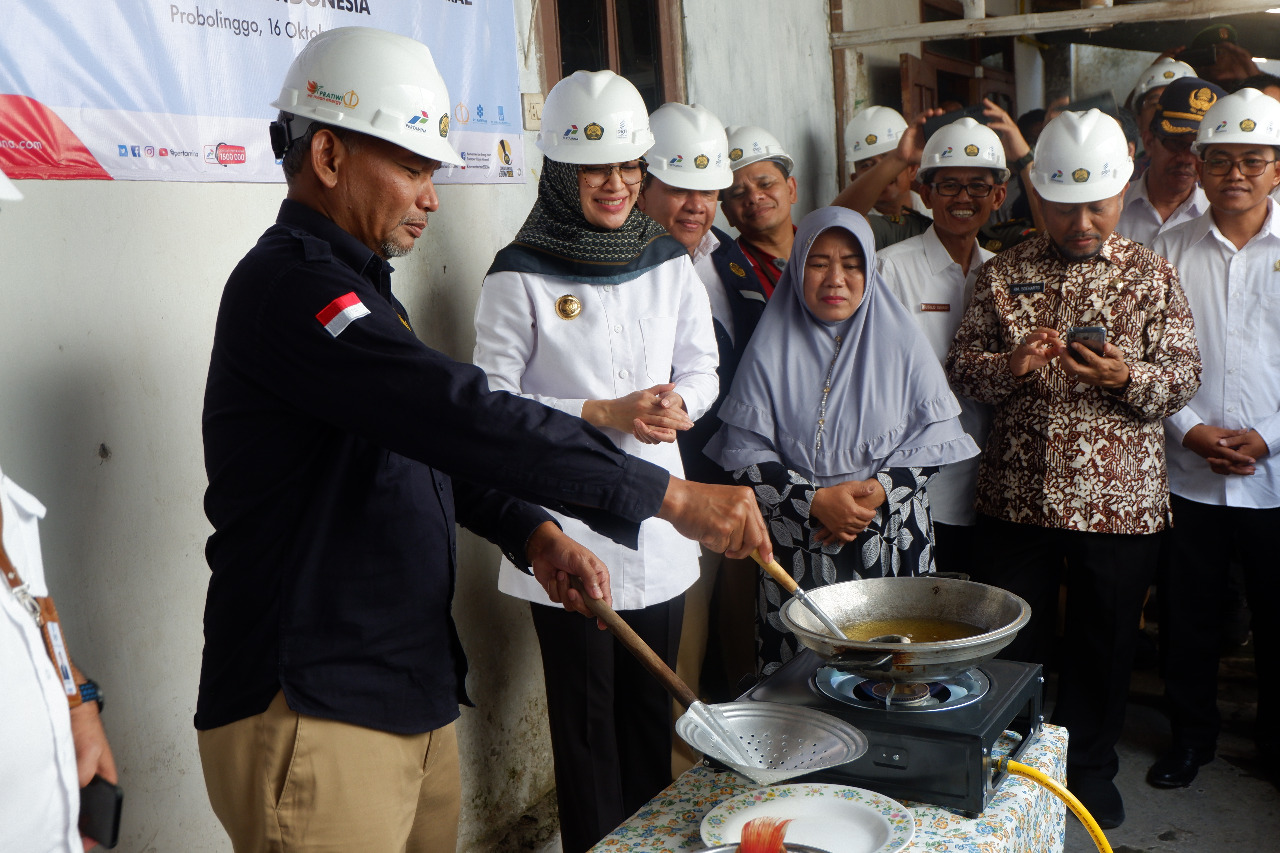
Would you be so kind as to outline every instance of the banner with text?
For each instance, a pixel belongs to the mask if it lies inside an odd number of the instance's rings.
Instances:
[[[524,170],[513,0],[115,0],[19,0],[5,5],[7,23],[0,28],[0,167],[10,178],[274,182],[284,179],[271,149],[267,127],[288,65],[316,33],[344,26],[368,26],[403,34],[427,44],[454,100],[449,138],[466,165],[442,168],[438,183],[524,183]]]

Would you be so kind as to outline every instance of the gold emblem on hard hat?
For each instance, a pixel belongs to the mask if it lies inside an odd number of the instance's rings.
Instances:
[[[439,124],[439,133],[441,137],[447,137],[449,129],[450,121],[449,115],[446,111],[441,117]]]
[[[1217,96],[1208,88],[1202,88],[1194,91],[1190,97],[1190,104],[1191,108],[1202,113],[1208,110],[1217,100]]]
[[[742,267],[735,262],[731,262],[729,266],[730,270],[738,277],[746,277],[746,272]],[[1277,269],[1280,269],[1280,260],[1277,263]]]
[[[742,148],[733,148],[729,153],[730,160],[735,162],[743,157],[743,152]]]
[[[700,169],[705,169],[709,164],[709,158],[705,155],[699,154],[694,161],[695,168]]]
[[[593,141],[600,140],[603,135],[603,128],[599,123],[592,122],[584,127],[584,133],[587,139]]]
[[[1257,125],[1252,119],[1246,118],[1240,122],[1239,127],[1244,132],[1250,132],[1254,131]]]
[[[582,308],[582,303],[577,297],[570,295],[564,295],[559,298],[556,303],[556,313],[563,319],[570,320],[575,318],[581,314]]]
[[[877,142],[878,138],[875,134],[868,134],[865,138],[865,142],[869,145],[873,145]]]
[[[1277,260],[1274,265],[1273,267],[1273,271],[1275,271],[1280,272],[1280,260]]]
[[[964,153],[968,156],[972,157],[978,155],[979,151],[978,146],[972,144],[968,144],[964,149]]]
[[[1170,70],[1166,70],[1163,74],[1164,79],[1171,79],[1175,76],[1174,72]]]
[[[1085,182],[1090,178],[1090,173],[1087,169],[1079,168],[1072,173],[1072,180],[1080,184]]]

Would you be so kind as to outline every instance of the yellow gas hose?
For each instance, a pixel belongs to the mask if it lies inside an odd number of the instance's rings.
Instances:
[[[1080,801],[1063,786],[1047,775],[1036,768],[1003,757],[996,760],[996,772],[1004,771],[1031,779],[1047,788],[1067,805],[1075,815],[1079,818],[1097,847],[1100,853],[1114,853],[1101,828]]]

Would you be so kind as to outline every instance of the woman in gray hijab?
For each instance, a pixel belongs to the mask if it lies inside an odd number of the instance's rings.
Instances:
[[[724,425],[705,451],[741,483],[752,487],[770,528],[779,561],[804,589],[869,577],[917,575],[933,572],[932,529],[925,486],[940,466],[976,455],[979,450],[958,422],[960,408],[933,353],[913,319],[876,272],[874,240],[865,218],[847,209],[827,207],[808,215],[799,226],[791,258],[742,360],[731,391],[718,414]],[[758,669],[768,675],[799,651],[794,638],[782,625],[777,612],[788,596],[768,575],[761,576],[757,621]]]

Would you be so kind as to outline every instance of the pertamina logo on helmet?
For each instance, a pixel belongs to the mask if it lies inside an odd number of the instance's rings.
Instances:
[[[316,100],[350,109],[356,107],[359,102],[359,96],[353,89],[342,93],[327,90],[324,86],[313,80],[309,80],[307,84],[307,98]]]
[[[429,120],[429,115],[427,111],[422,110],[419,115],[411,117],[406,123],[406,128],[422,133],[428,133],[427,124]]]

